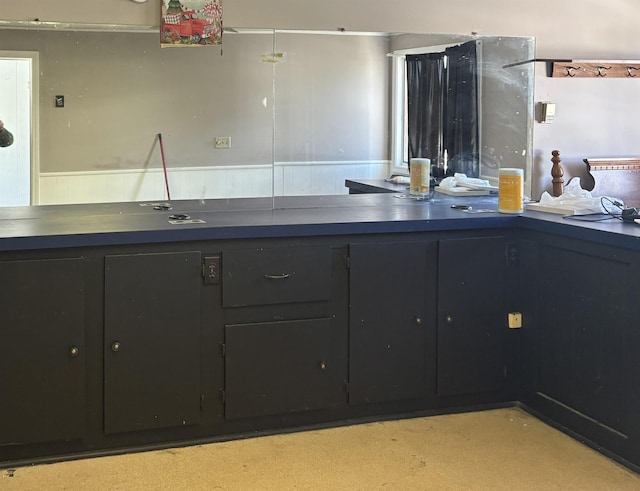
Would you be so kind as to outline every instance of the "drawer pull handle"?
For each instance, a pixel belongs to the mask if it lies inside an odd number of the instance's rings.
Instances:
[[[265,279],[274,280],[281,280],[286,279],[290,277],[290,274],[286,273],[288,274],[275,275],[271,275],[265,274],[264,277]]]
[[[74,346],[70,348],[70,356],[73,357],[77,357],[79,354],[79,348],[75,346]]]
[[[118,352],[120,350],[121,346],[120,342],[117,341],[112,344],[112,349],[114,352]]]

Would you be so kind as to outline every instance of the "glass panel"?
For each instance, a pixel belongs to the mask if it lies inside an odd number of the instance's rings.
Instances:
[[[402,136],[405,102],[397,93],[404,85],[403,75],[392,71],[404,53],[440,50],[473,39],[482,47],[478,60],[479,84],[481,176],[494,179],[498,165],[525,168],[527,183],[531,172],[531,130],[533,119],[533,63],[505,66],[533,58],[534,39],[481,36],[226,29],[222,47],[160,48],[158,28],[127,29],[123,26],[49,25],[47,29],[0,27],[0,41],[4,53],[39,53],[39,92],[34,93],[35,114],[40,116],[31,135],[14,132],[16,139],[35,138],[39,168],[39,192],[34,202],[42,204],[123,201],[150,201],[175,199],[257,198],[257,206],[287,206],[286,196],[348,194],[344,179],[383,179],[396,170],[405,145]],[[55,107],[56,96],[64,96],[64,107]],[[167,187],[162,165],[167,166]]]
[[[472,158],[479,160],[480,177],[495,182],[499,166],[524,168],[526,184],[530,187],[534,75],[532,62],[510,67],[504,66],[532,59],[534,54],[534,38],[451,35],[318,32],[277,30],[275,48],[280,61],[276,67],[275,84],[276,104],[274,162],[274,204],[279,207],[287,207],[285,196],[346,194],[345,179],[383,179],[395,172],[409,173],[402,156],[406,153],[406,100],[404,58],[406,54],[442,52],[447,48],[471,41],[477,45],[478,123],[479,150]],[[447,155],[439,155],[437,164],[444,165]]]
[[[377,33],[329,33],[276,31],[276,50],[283,61],[277,65],[275,91],[276,95],[274,185],[274,196],[345,194],[344,178],[386,177],[388,167],[389,137],[390,59],[386,56],[389,51],[389,36]]]
[[[263,55],[272,51],[274,31],[226,32],[223,47],[160,48],[159,32],[124,32],[71,30],[0,29],[0,45],[11,52],[38,51],[40,64],[39,93],[33,96],[39,110],[39,132],[32,133],[39,147],[40,167],[39,204],[161,200],[171,199],[268,198],[266,205],[271,208],[273,144],[273,65],[263,62]],[[14,131],[15,140],[28,139],[32,136]],[[64,107],[55,107],[56,96],[64,96]],[[168,187],[163,176],[163,159],[167,170]],[[1,114],[8,128],[17,128]]]

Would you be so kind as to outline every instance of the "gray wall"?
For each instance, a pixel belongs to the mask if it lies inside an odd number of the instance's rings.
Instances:
[[[584,187],[592,187],[592,180],[588,175],[582,159],[600,157],[640,157],[640,125],[636,124],[637,119],[636,115],[640,113],[640,77],[633,79],[575,79],[546,77],[544,64],[538,62],[536,69],[535,101],[548,101],[556,103],[556,119],[550,124],[534,123],[534,168],[537,174],[535,178],[538,194],[546,190],[551,193],[551,152],[556,149],[560,151],[565,174],[565,184],[573,177],[579,177]]]
[[[469,34],[474,31],[486,35],[535,36],[538,40],[538,57],[594,58],[607,59],[640,57],[636,40],[640,5],[636,0],[539,0],[535,1],[523,0],[459,0],[455,2],[445,2],[433,0],[290,0],[223,0],[225,26],[232,26],[301,29],[319,29],[334,30],[339,27],[357,31],[370,31]],[[104,0],[100,2],[89,2],[85,0],[59,0],[53,1],[31,0],[0,0],[0,10],[2,19],[82,22],[148,25],[158,25],[161,0],[153,0],[140,4],[125,0]]]

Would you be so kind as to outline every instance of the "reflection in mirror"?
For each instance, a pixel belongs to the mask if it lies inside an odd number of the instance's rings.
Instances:
[[[534,38],[513,38],[481,36],[411,34],[276,32],[276,47],[282,62],[276,70],[275,196],[289,195],[288,183],[303,183],[303,194],[327,194],[344,193],[344,179],[383,179],[394,173],[407,174],[412,136],[416,144],[412,156],[431,158],[442,174],[458,172],[495,182],[500,166],[523,168],[528,186],[531,173],[531,131],[533,104],[533,68],[530,63],[507,69],[504,65],[533,58]],[[417,54],[447,60],[438,76],[437,96],[433,85],[419,100],[421,125],[412,124],[407,98],[409,94],[408,59]],[[468,77],[454,76],[453,63],[456,59],[464,62]]]
[[[386,177],[388,172],[389,150],[389,101],[390,75],[388,58],[389,36],[380,33],[296,32],[276,31],[276,50],[284,61],[276,66],[275,87],[276,96],[274,189],[275,196],[345,194],[345,178]]]
[[[478,44],[478,168],[481,176],[496,177],[498,166],[523,167],[529,181],[533,76],[531,64],[505,69],[503,65],[533,58],[533,39],[525,38],[226,29],[223,46],[192,49],[160,48],[157,29],[132,30],[112,25],[88,30],[78,26],[59,29],[18,29],[0,28],[1,59],[27,52],[39,54],[39,93],[34,93],[34,138],[36,184],[31,191],[33,204],[167,200],[158,135],[162,135],[171,199],[191,199],[346,194],[345,179],[384,178],[395,172],[407,172],[404,104],[406,75],[398,70],[398,59],[403,63],[408,53],[433,52],[470,41]],[[215,148],[220,136],[225,143],[230,137],[230,148]],[[65,107],[56,107],[55,99],[63,94]],[[444,165],[444,151],[435,159]]]
[[[219,47],[185,48],[160,48],[158,29],[149,32],[64,30],[0,29],[0,44],[15,57],[26,51],[39,51],[39,94],[33,93],[34,104],[39,110],[39,132],[33,133],[39,152],[39,189],[33,199],[36,204],[161,200],[167,199],[158,134],[162,135],[171,199],[198,199],[240,197],[265,197],[271,207],[273,142],[273,67],[261,61],[263,54],[273,51],[273,36],[270,30],[225,35],[224,53]],[[230,137],[230,148],[216,148],[216,137]],[[64,96],[64,107],[55,107],[56,96]],[[14,132],[17,139],[29,136]]]

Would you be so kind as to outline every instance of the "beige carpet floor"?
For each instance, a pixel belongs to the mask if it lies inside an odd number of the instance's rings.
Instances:
[[[0,470],[0,490],[279,490],[489,490],[493,491],[544,490],[617,491],[640,490],[640,476],[545,424],[518,408],[390,421],[157,451],[105,457],[13,469]]]

